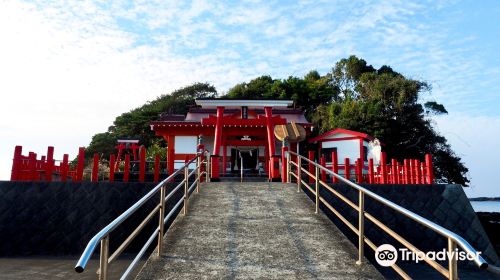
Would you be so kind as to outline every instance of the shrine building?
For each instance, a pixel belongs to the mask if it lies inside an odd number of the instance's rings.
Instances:
[[[212,180],[217,180],[219,176],[241,171],[241,168],[266,173],[270,180],[280,179],[279,160],[283,143],[275,138],[275,126],[291,124],[303,127],[308,135],[311,131],[312,125],[305,117],[302,109],[295,108],[292,100],[246,100],[224,99],[196,99],[196,106],[190,108],[186,116],[163,113],[158,121],[151,122],[151,128],[157,136],[162,136],[167,143],[167,165],[168,173],[172,174],[177,167],[184,164],[185,157],[192,158],[197,151],[199,143],[211,153]],[[294,151],[297,149],[297,143],[290,143],[290,149]]]

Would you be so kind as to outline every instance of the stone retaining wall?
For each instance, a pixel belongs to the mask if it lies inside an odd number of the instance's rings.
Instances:
[[[385,198],[426,218],[458,234],[470,243],[473,247],[482,252],[483,257],[490,263],[500,264],[499,259],[469,201],[460,185],[372,185],[364,184],[363,186]],[[440,235],[430,230],[408,218],[398,214],[393,210],[370,198],[365,196],[365,210],[423,251],[437,251],[447,247],[447,240]],[[324,188],[320,188],[321,195],[330,203],[357,228],[359,214],[348,205]],[[399,243],[368,220],[365,226],[365,235],[377,245],[386,243],[391,244],[398,248],[404,248]],[[357,236],[339,219],[329,210],[325,206],[321,206],[323,210],[353,243],[357,244]],[[358,204],[358,191],[344,184],[335,184],[333,188],[355,203]],[[373,250],[366,248],[367,253],[373,254]],[[306,189],[305,192],[314,199]]]
[[[117,183],[103,182],[97,183],[85,182],[81,183],[43,182],[0,182],[0,256],[53,255],[76,255],[81,254],[89,240],[100,230],[132,205],[155,186],[151,183]],[[148,202],[141,210],[134,214],[111,234],[110,239],[111,250],[117,247],[117,244],[125,239],[159,201],[159,195]],[[137,241],[131,244],[128,251],[137,251],[157,225],[158,219],[154,218],[143,233],[137,237]],[[167,203],[167,212],[172,207],[173,203]],[[180,198],[179,194],[172,201],[176,201]]]

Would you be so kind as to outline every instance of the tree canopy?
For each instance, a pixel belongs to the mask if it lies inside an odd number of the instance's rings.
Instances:
[[[291,76],[285,79],[274,79],[266,74],[250,81],[237,84],[221,97],[239,99],[293,99],[296,105],[304,108],[306,116],[315,126],[315,135],[336,128],[343,128],[367,133],[380,139],[385,145],[384,149],[390,158],[402,159],[407,158],[423,158],[425,153],[431,153],[434,158],[436,178],[442,182],[462,184],[466,185],[469,181],[467,175],[468,170],[451,148],[446,139],[435,130],[432,124],[433,115],[448,113],[444,106],[434,101],[429,101],[422,104],[423,95],[431,91],[431,87],[426,82],[410,79],[395,71],[390,67],[385,65],[377,69],[370,65],[366,61],[355,56],[351,56],[337,62],[330,72],[323,75],[314,70],[301,77]],[[161,145],[162,141],[155,137],[148,124],[157,118],[161,112],[170,112],[176,114],[185,114],[196,98],[217,96],[216,88],[208,84],[196,83],[160,97],[118,117],[107,132],[96,134],[87,149],[89,153],[97,152],[112,153],[118,137],[138,137],[145,146]]]
[[[167,95],[163,95],[154,100],[128,112],[122,114],[115,119],[112,126],[109,127],[107,132],[95,134],[92,138],[92,140],[86,150],[86,154],[90,155],[96,152],[101,153],[106,157],[115,151],[116,142],[120,138],[126,137],[138,138],[142,144],[148,147],[155,145],[162,146],[163,141],[154,135],[150,128],[150,122],[158,119],[161,113],[166,112],[173,114],[186,114],[190,106],[195,104],[194,99],[201,98],[215,97],[217,93],[215,87],[206,83],[195,83],[195,84],[181,88]]]

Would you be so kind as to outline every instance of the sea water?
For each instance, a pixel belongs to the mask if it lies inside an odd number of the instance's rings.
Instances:
[[[496,212],[500,213],[500,201],[471,201],[471,204],[475,212]]]

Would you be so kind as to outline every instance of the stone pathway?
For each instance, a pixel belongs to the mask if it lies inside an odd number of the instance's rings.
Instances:
[[[226,182],[202,184],[200,194],[194,194],[190,201],[188,214],[184,217],[181,213],[168,232],[164,241],[164,252],[161,258],[150,258],[136,279],[383,279],[380,273],[370,264],[359,266],[355,264],[357,257],[357,250],[323,213],[314,214],[314,204],[301,192],[297,194],[295,185],[278,183],[251,183]]]

